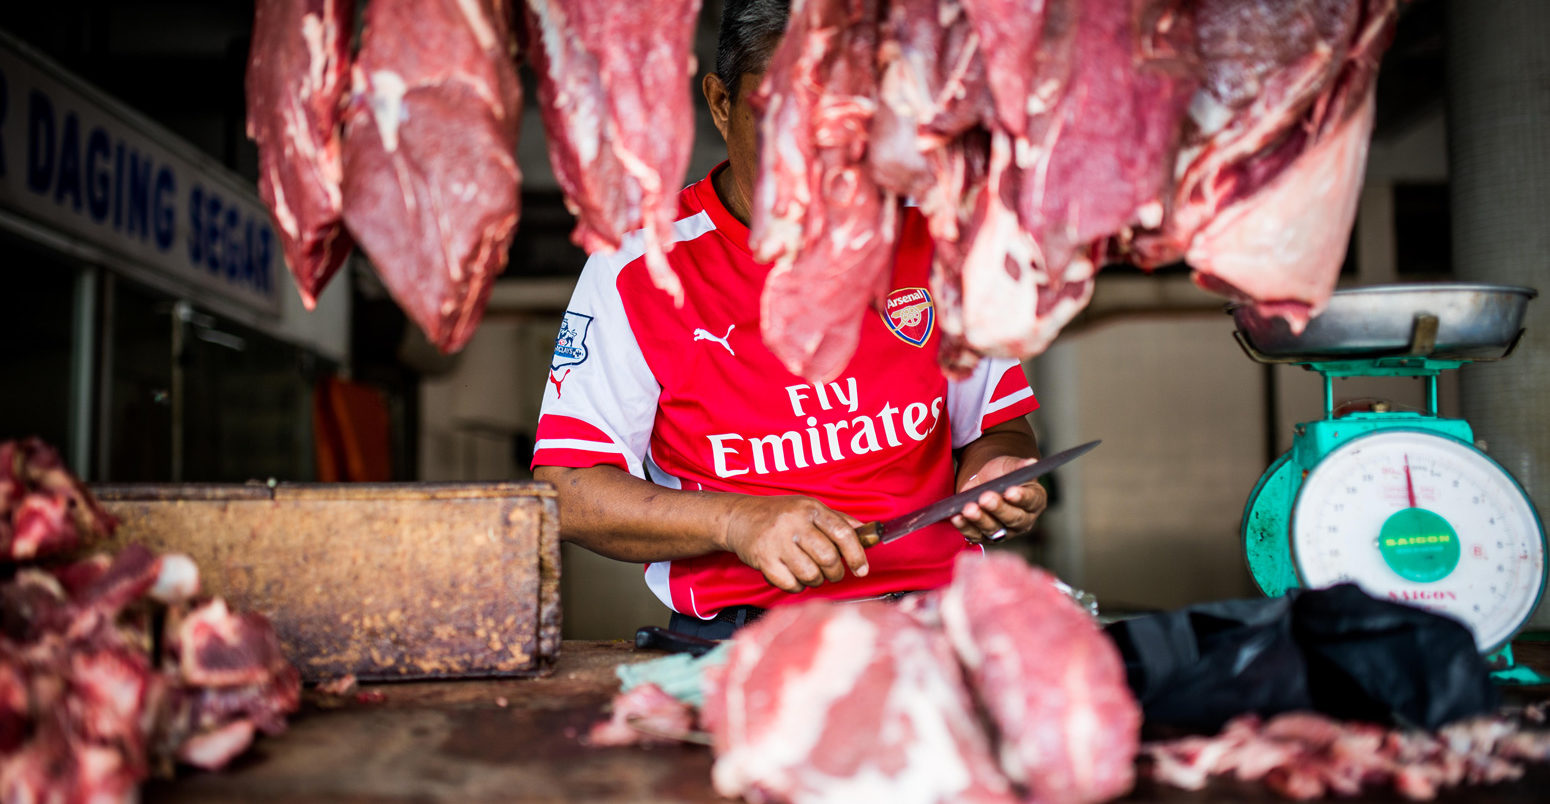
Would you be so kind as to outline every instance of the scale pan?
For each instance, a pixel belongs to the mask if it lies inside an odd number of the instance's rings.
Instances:
[[[1249,305],[1233,304],[1228,308],[1248,345],[1263,356],[1281,362],[1351,359],[1374,357],[1412,355],[1444,359],[1493,359],[1505,356],[1519,336],[1528,301],[1538,295],[1536,290],[1524,287],[1473,283],[1409,283],[1352,288],[1335,291],[1325,312],[1311,320],[1302,334],[1295,336],[1282,318],[1261,319]],[[1435,337],[1431,339],[1425,318],[1435,318]]]

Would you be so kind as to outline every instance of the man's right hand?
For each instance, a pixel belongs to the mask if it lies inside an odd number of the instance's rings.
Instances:
[[[771,585],[791,593],[843,579],[847,567],[859,578],[868,573],[866,554],[854,529],[861,524],[859,520],[831,509],[814,499],[801,496],[745,496],[735,504],[726,524],[723,537],[724,549],[734,553],[746,564],[760,571]]]

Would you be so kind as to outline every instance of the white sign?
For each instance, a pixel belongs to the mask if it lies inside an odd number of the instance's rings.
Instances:
[[[253,188],[193,147],[95,91],[8,37],[0,37],[0,206],[174,278],[181,286],[213,293],[257,312],[278,315],[286,272],[277,235]]]

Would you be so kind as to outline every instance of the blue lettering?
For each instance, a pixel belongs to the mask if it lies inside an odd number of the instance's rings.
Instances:
[[[222,246],[223,266],[227,282],[234,282],[241,277],[242,250],[238,248],[237,238],[240,233],[238,209],[234,206],[227,206],[222,223]]]
[[[52,185],[55,156],[55,130],[53,109],[50,99],[34,89],[29,95],[28,156],[27,185],[32,192],[46,194]]]
[[[242,279],[247,286],[257,288],[258,284],[256,257],[255,251],[258,247],[257,240],[257,224],[253,216],[247,216],[245,222],[242,255]]]
[[[205,265],[211,274],[218,274],[221,267],[221,256],[219,246],[219,225],[222,214],[222,206],[221,199],[213,193],[208,197],[204,231],[202,237],[206,251],[205,256]]]
[[[124,191],[125,183],[124,162],[124,145],[121,141],[116,143],[114,148],[115,154],[114,174],[115,178],[113,196],[112,225],[115,230],[121,230],[123,223]]]
[[[149,222],[151,163],[149,158],[142,159],[139,154],[131,149],[128,156],[128,196],[126,230],[129,235],[147,239],[149,232]]]
[[[173,245],[175,233],[175,179],[170,167],[163,166],[157,173],[155,189],[155,243],[159,250],[166,251]]]
[[[59,150],[59,167],[54,198],[56,203],[61,203],[68,197],[74,210],[78,212],[82,207],[80,143],[78,119],[74,112],[68,112],[64,115]]]
[[[202,261],[203,244],[201,218],[203,205],[204,193],[202,186],[196,182],[192,187],[190,192],[188,209],[189,217],[189,227],[187,239],[188,247],[188,260],[191,265],[198,266]]]
[[[89,132],[86,151],[87,199],[88,209],[93,220],[101,223],[107,219],[110,209],[113,179],[107,159],[110,152],[110,141],[106,132],[100,127],[95,127]]]
[[[255,280],[255,285],[266,294],[271,291],[271,266],[273,235],[271,230],[267,225],[259,224],[258,229]]]

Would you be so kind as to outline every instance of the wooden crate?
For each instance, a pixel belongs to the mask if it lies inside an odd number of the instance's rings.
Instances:
[[[541,675],[549,672],[559,649],[561,629],[558,506],[552,485],[537,483],[456,484],[100,485],[91,489],[122,523],[109,550],[137,541],[158,552],[183,552],[200,567],[203,593],[225,597],[233,608],[260,611],[271,619],[289,656],[309,681],[352,673],[363,679],[403,679]]]

